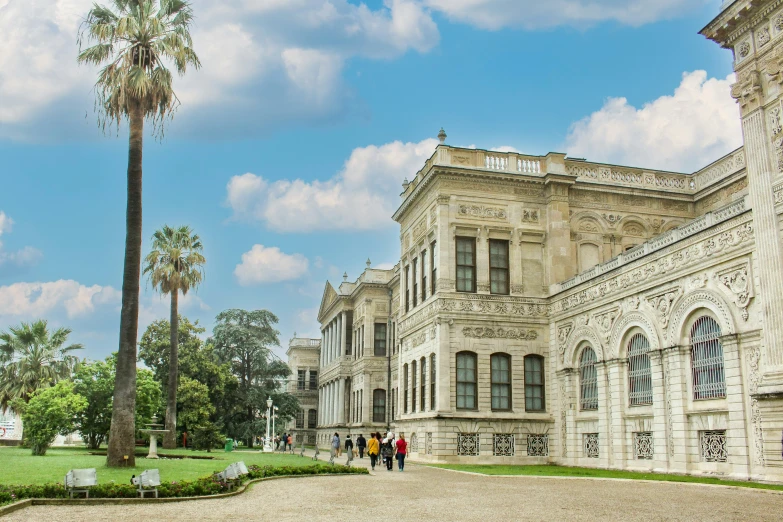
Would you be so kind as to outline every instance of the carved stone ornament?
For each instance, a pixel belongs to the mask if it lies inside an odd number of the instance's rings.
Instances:
[[[579,230],[585,232],[592,232],[596,233],[600,232],[600,228],[599,228],[598,224],[591,220],[582,220],[579,226]]]
[[[607,312],[595,315],[593,324],[597,329],[605,344],[608,344],[611,333],[616,320],[620,313],[619,309],[615,309]]]
[[[502,339],[525,340],[531,341],[538,338],[538,332],[533,330],[496,328],[474,327],[464,327],[462,333],[467,338],[490,339]]]
[[[638,310],[640,305],[641,299],[637,296],[632,296],[628,298],[623,302],[623,308],[625,312],[629,312]]]
[[[738,52],[741,58],[745,58],[746,57],[750,54],[751,50],[750,42],[746,41],[745,41],[738,46]]]
[[[738,80],[731,88],[731,96],[738,101],[742,107],[744,107],[758,101],[760,93],[762,89],[759,72],[755,70],[747,70],[739,75]],[[781,71],[779,66],[776,75]],[[771,74],[768,68],[768,73]]]
[[[523,293],[525,289],[523,285],[513,285],[512,284],[511,289],[512,294],[519,294]]]
[[[770,33],[768,28],[764,27],[758,31],[757,36],[757,40],[759,47],[763,47],[765,45],[770,42],[771,38]]]
[[[522,219],[523,222],[532,223],[539,223],[539,210],[532,210],[526,209],[523,210]]]
[[[781,14],[776,17],[773,23],[773,27],[779,32],[783,31],[783,14]]]
[[[783,49],[773,49],[767,56],[762,65],[762,70],[775,81],[780,84],[783,84]]]
[[[709,278],[706,273],[702,273],[689,277],[687,281],[687,288],[690,290],[704,289],[707,285],[709,280]]]
[[[570,335],[573,330],[573,324],[567,324],[558,328],[557,336],[559,352],[561,356],[565,353],[565,351]]]
[[[647,302],[656,314],[658,320],[662,328],[667,328],[673,303],[682,293],[682,289],[678,288],[647,298]]]
[[[615,224],[619,222],[622,218],[622,216],[621,215],[613,214],[602,214],[603,218],[607,220],[610,224]]]
[[[635,223],[631,223],[623,226],[623,234],[625,235],[639,237],[643,237],[645,236],[643,227],[640,225]]]
[[[488,219],[505,220],[509,217],[506,208],[494,207],[490,207],[478,205],[471,205],[461,204],[458,208],[458,213],[459,215],[482,219]]]
[[[744,264],[715,274],[721,288],[731,294],[737,307],[741,309],[743,320],[747,321],[750,317],[747,309],[753,297],[753,290],[750,275],[750,268],[748,264]]]
[[[774,195],[774,200],[775,204],[778,204],[783,203],[783,186],[782,186],[775,188]]]
[[[413,227],[413,235],[414,239],[417,239],[423,235],[426,230],[427,226],[426,219],[423,219]]]
[[[650,225],[653,230],[655,234],[659,234],[662,228],[665,223],[665,220],[661,219],[650,219],[649,221]]]

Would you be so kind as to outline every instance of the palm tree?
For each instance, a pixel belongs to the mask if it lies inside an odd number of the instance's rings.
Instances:
[[[0,411],[5,412],[9,407],[10,400],[19,399],[27,402],[32,393],[39,389],[54,385],[58,380],[69,379],[78,362],[78,358],[70,353],[83,348],[82,344],[72,344],[65,346],[68,337],[72,331],[67,328],[59,328],[50,333],[46,320],[39,320],[33,323],[22,323],[17,327],[11,327],[8,332],[0,332]]]
[[[183,226],[175,229],[166,225],[154,233],[152,251],[146,256],[144,271],[153,287],[161,293],[170,295],[170,348],[165,429],[168,430],[164,437],[163,448],[176,449],[176,417],[178,369],[178,298],[180,290],[184,296],[192,288],[196,289],[203,279],[203,267],[206,261],[202,254],[203,246],[198,235],[192,233],[191,227]]]
[[[127,118],[129,122],[129,147],[127,177],[126,231],[119,344],[112,416],[107,458],[107,466],[134,466],[136,361],[142,233],[142,159],[144,120],[149,117],[155,130],[162,135],[163,123],[180,104],[172,88],[172,73],[165,65],[170,62],[181,76],[189,65],[199,68],[200,63],[193,49],[189,28],[192,18],[191,4],[184,0],[112,0],[111,7],[96,5],[88,12],[79,37],[79,62],[101,66],[106,64],[100,71],[96,85],[96,108],[99,114],[99,125],[104,128]],[[82,43],[85,38],[94,44],[82,50]]]

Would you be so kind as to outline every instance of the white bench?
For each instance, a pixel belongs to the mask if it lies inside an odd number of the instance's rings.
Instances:
[[[240,480],[243,475],[246,475],[250,472],[243,461],[230,464],[223,472],[221,472],[216,475],[218,479],[227,482],[230,491],[232,489],[236,482]]]
[[[94,467],[89,469],[77,469],[71,470],[66,474],[64,482],[66,490],[67,490],[71,499],[73,499],[74,493],[85,493],[87,499],[89,496],[89,487],[96,486],[97,484],[97,471]]]
[[[159,470],[157,469],[144,470],[138,477],[132,477],[132,484],[138,486],[138,492],[143,499],[146,493],[154,493],[156,499],[158,496],[158,492],[157,487],[161,485]]]

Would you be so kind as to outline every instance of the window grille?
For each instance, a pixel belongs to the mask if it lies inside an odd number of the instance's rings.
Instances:
[[[417,380],[418,376],[417,367],[417,361],[414,360],[411,364],[411,375],[412,381],[411,388],[412,392],[411,403],[411,412],[415,413],[417,409]]]
[[[403,368],[403,373],[404,377],[403,382],[403,413],[408,414],[408,396],[409,384],[408,386],[409,378],[409,369],[408,364],[405,364]]]
[[[525,377],[525,405],[526,411],[532,412],[541,411],[545,411],[545,394],[543,365],[544,357],[536,355],[529,355],[524,357]]]
[[[409,312],[410,308],[410,267],[406,265],[405,272],[405,313]]]
[[[433,439],[432,434],[431,432],[427,432],[425,438],[425,452],[428,456],[433,454]]]
[[[457,354],[457,373],[456,377],[457,391],[456,397],[457,401],[457,409],[468,410],[477,409],[477,403],[476,396],[477,386],[476,355],[471,352],[462,352]]]
[[[437,265],[436,242],[431,242],[431,261],[432,265],[431,282],[431,294],[435,294],[436,290],[437,272]]]
[[[377,389],[373,391],[373,423],[381,423],[385,422],[386,410],[386,391],[383,389]]]
[[[505,354],[493,354],[491,357],[491,396],[492,403],[491,405],[493,410],[511,410],[511,357]]]
[[[459,433],[457,436],[457,454],[461,456],[478,456],[480,453],[479,433]]]
[[[630,340],[628,344],[628,359],[630,402],[630,406],[649,405],[653,403],[653,395],[651,371],[651,367],[649,355],[650,345],[648,339],[642,334],[636,334]]]
[[[640,460],[652,460],[654,455],[653,438],[653,432],[633,432],[634,451],[635,459]]]
[[[421,251],[421,295],[422,303],[426,300],[427,292],[427,277],[428,273],[427,256],[427,250]]]
[[[492,294],[509,295],[509,242],[501,240],[490,240],[490,289]]]
[[[584,435],[584,439],[583,443],[584,447],[584,456],[588,458],[599,458],[599,433],[589,433]]]
[[[713,431],[699,431],[700,438],[701,456],[703,462],[727,462],[728,458],[726,430],[717,430]]]
[[[456,287],[458,292],[467,292],[476,293],[476,261],[475,257],[476,251],[475,238],[461,238],[456,238],[457,258],[457,283]]]
[[[494,434],[493,439],[493,456],[514,456],[515,452],[515,438],[513,434]]]
[[[413,280],[412,299],[412,305],[414,309],[418,304],[418,259],[414,258],[412,261],[412,276]]]
[[[316,390],[318,386],[317,384],[318,382],[318,372],[313,370],[310,370],[309,375],[309,389],[312,390]]]
[[[430,408],[433,412],[436,408],[436,357],[434,353],[430,357]]]
[[[691,329],[691,354],[693,389],[694,400],[722,398],[726,397],[723,348],[720,340],[721,332],[718,323],[712,318],[708,316],[703,316],[696,321]]]
[[[426,402],[425,398],[426,390],[426,378],[427,374],[426,367],[426,358],[422,357],[420,361],[420,411],[426,411]]]
[[[387,326],[385,323],[374,323],[374,356],[386,356],[386,348]]]
[[[308,412],[308,429],[313,429],[317,427],[317,410],[311,408]]]
[[[298,370],[297,383],[297,389],[300,390],[305,390],[305,382],[306,370]]]
[[[412,433],[410,437],[409,451],[412,453],[417,453],[419,452],[419,448],[418,437],[416,433]]]
[[[527,456],[532,457],[539,457],[548,456],[548,435],[544,434],[530,434],[527,438]]]
[[[594,350],[588,346],[582,352],[580,359],[580,410],[598,410],[597,372],[596,365],[597,360]]]
[[[304,412],[302,411],[298,411],[296,415],[296,419],[295,423],[296,429],[303,429],[304,427]]]

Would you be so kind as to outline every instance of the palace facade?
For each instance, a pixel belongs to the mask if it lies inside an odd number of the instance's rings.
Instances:
[[[357,281],[326,285],[318,317],[322,327],[318,365],[317,443],[325,449],[333,432],[359,434],[390,429],[406,435],[414,459],[433,462],[507,463],[547,463],[783,480],[783,242],[781,232],[783,199],[783,0],[739,0],[727,3],[702,34],[734,53],[738,82],[731,88],[742,118],[744,146],[695,173],[679,173],[595,163],[555,153],[537,156],[450,147],[442,131],[439,147],[403,191],[401,205],[392,218],[400,225],[400,263],[390,271],[367,268]]]

